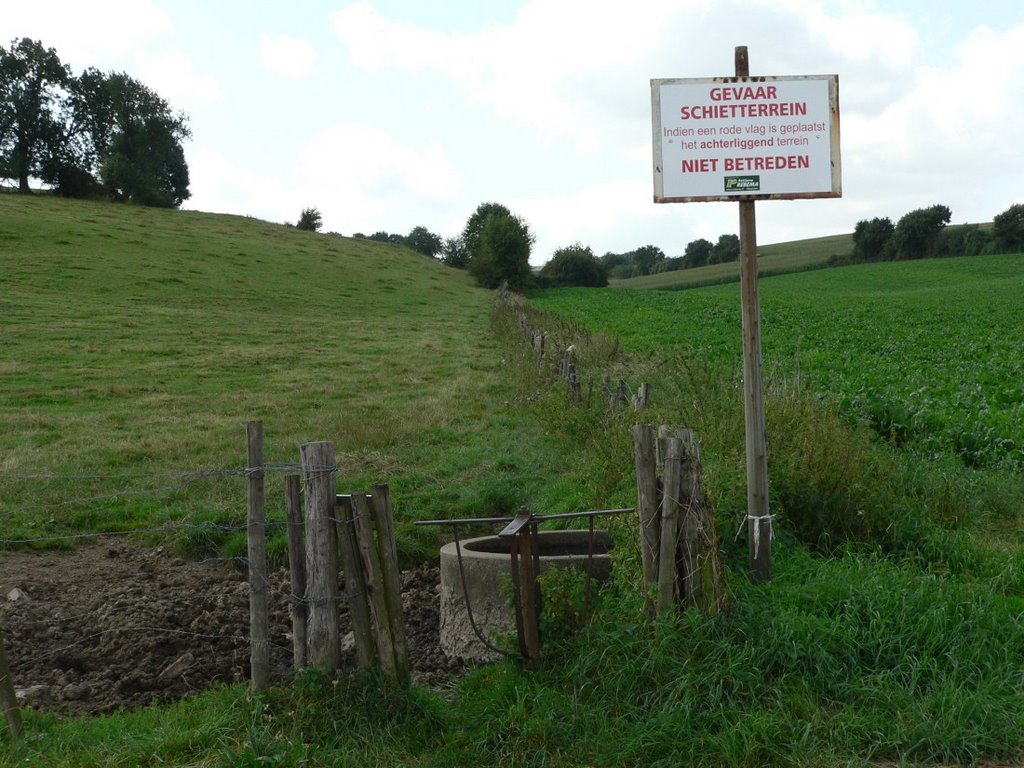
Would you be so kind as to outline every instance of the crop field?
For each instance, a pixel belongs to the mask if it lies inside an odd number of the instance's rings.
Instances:
[[[767,378],[796,379],[814,391],[833,399],[847,416],[868,423],[886,440],[929,454],[956,454],[967,466],[1024,467],[1024,301],[1024,257],[1020,254],[851,266],[760,280],[762,347]],[[682,292],[565,290],[548,292],[534,299],[540,308],[572,318],[588,327],[617,334],[631,350],[679,347],[701,360],[731,361],[739,371],[741,350],[739,285],[733,284]]]
[[[758,247],[759,271],[762,276],[782,274],[818,269],[827,266],[830,257],[848,255],[853,249],[852,235],[842,234],[791,242],[776,243]],[[615,287],[638,289],[676,290],[739,281],[739,262],[727,262],[690,269],[665,272],[612,281]]]

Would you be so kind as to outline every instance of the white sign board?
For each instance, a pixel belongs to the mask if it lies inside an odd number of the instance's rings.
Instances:
[[[838,76],[834,75],[816,76],[651,80],[652,100],[655,202],[809,198],[842,196],[839,142]]]

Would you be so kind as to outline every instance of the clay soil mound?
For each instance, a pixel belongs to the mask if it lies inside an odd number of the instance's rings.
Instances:
[[[249,676],[249,624],[248,585],[244,566],[232,561],[190,562],[167,553],[163,548],[143,549],[120,538],[95,541],[66,552],[0,553],[0,617],[15,687],[24,706],[65,714],[95,714],[180,698],[219,682],[241,681]],[[403,598],[413,678],[428,685],[443,682],[461,669],[461,663],[441,653],[438,635],[438,569],[428,564],[402,574]],[[287,599],[290,592],[288,573],[282,569],[272,574],[270,598],[272,682],[284,681],[291,673],[292,649]],[[343,601],[340,607],[342,636],[351,631]],[[354,652],[343,652],[343,666],[354,668]]]

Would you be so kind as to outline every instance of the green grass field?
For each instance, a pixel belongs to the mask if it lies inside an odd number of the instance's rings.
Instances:
[[[575,343],[589,398],[576,407],[524,346],[515,320],[462,274],[396,247],[309,233],[237,217],[0,194],[0,517],[8,543],[114,529],[244,519],[244,433],[246,420],[265,421],[268,462],[296,462],[301,441],[334,439],[339,457],[339,489],[387,480],[397,507],[399,545],[408,561],[435,551],[411,520],[511,510],[523,502],[544,513],[629,504],[635,499],[629,409],[608,410],[604,382],[651,380],[654,394],[646,422],[691,425],[702,442],[706,488],[717,515],[730,611],[711,621],[691,612],[650,622],[641,616],[636,524],[618,522],[615,577],[587,620],[574,614],[571,584],[546,593],[544,662],[532,675],[510,663],[487,666],[442,689],[386,690],[373,676],[308,674],[257,697],[240,685],[220,687],[173,705],[72,721],[26,711],[26,737],[16,745],[0,731],[0,764],[54,766],[672,766],[1015,765],[1024,761],[1024,491],[1012,451],[984,457],[976,469],[945,440],[972,414],[982,424],[981,400],[948,398],[946,390],[982,393],[990,411],[1013,413],[1020,384],[1020,256],[822,270],[762,281],[772,511],[777,514],[774,579],[751,586],[736,529],[745,512],[737,286],[681,292],[553,290],[537,298],[530,319],[557,343]],[[928,398],[943,424],[922,420],[906,435],[857,416],[857,385],[899,403],[934,379]],[[240,535],[160,533],[190,556],[245,547]],[[271,491],[269,515],[281,515],[280,491]]]
[[[341,466],[338,488],[359,490],[386,478],[396,489],[403,521],[479,511],[483,506],[513,509],[538,492],[541,467],[557,467],[557,456],[519,452],[523,423],[509,423],[499,404],[510,396],[488,319],[494,298],[473,286],[467,276],[406,250],[371,242],[309,233],[252,219],[0,194],[0,336],[2,343],[0,405],[0,515],[7,539],[47,538],[67,531],[132,529],[167,524],[244,521],[245,482],[216,472],[245,467],[245,422],[263,419],[268,463],[297,464],[301,442],[331,439]],[[245,548],[240,535],[201,533],[181,546]],[[283,480],[268,488],[279,514]]]

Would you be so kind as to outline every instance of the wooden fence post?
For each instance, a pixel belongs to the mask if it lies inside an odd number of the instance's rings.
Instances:
[[[372,629],[365,580],[355,532],[354,516],[351,496],[339,495],[336,501],[336,508],[339,513],[337,521],[338,537],[340,542],[350,619],[352,624],[358,668],[365,669],[376,664],[377,652]]]
[[[699,568],[698,563],[700,544],[698,537],[699,522],[697,517],[698,509],[702,502],[699,496],[699,475],[695,475],[695,468],[699,473],[699,457],[695,456],[696,448],[691,429],[680,430],[681,453],[680,476],[680,503],[681,525],[678,584],[681,604],[692,605],[696,602],[696,582]]]
[[[286,495],[287,548],[291,589],[292,593],[289,605],[293,639],[293,665],[296,670],[307,666],[307,617],[305,551],[301,505],[300,476],[295,474],[285,475]]]
[[[644,573],[645,609],[650,616],[654,607],[660,613],[673,604],[694,605],[706,615],[717,615],[723,608],[722,576],[718,561],[717,540],[713,516],[704,494],[699,444],[690,430],[659,426],[657,442],[653,440],[651,426],[637,424],[633,427],[638,496],[638,509],[641,525],[641,554]],[[655,606],[650,604],[651,593],[656,593]],[[657,477],[659,463],[661,476]]]
[[[657,608],[660,613],[674,605],[678,599],[676,554],[678,546],[679,515],[680,445],[680,441],[674,437],[666,437],[665,442],[665,457],[663,475],[663,490],[661,508],[661,521]]]
[[[265,528],[265,495],[263,461],[263,425],[261,421],[250,421],[247,425],[248,467],[248,518],[247,539],[250,589],[250,625],[251,647],[250,667],[252,688],[257,691],[262,691],[267,687],[269,676],[269,625],[267,595],[268,581]]]
[[[393,638],[390,629],[391,625],[383,586],[382,565],[378,548],[374,540],[371,512],[365,493],[353,493],[351,497],[355,531],[361,561],[379,661],[382,671],[390,680],[397,681],[398,675]]]
[[[687,564],[687,587],[686,596],[689,603],[695,606],[706,615],[717,615],[723,608],[722,575],[718,560],[718,541],[712,513],[704,493],[702,468],[699,443],[687,429],[683,447],[682,489],[681,493],[683,510],[685,515],[684,532],[684,560]]]
[[[575,364],[570,364],[567,377],[571,400],[577,403],[581,401],[581,392],[580,381]]]
[[[11,676],[3,635],[2,628],[0,628],[0,704],[3,708],[5,717],[9,726],[13,739],[16,740],[20,738],[22,731],[22,722],[18,703]]]
[[[652,427],[637,423],[633,428],[638,502],[637,506],[641,535],[641,554],[645,603],[645,608],[649,614],[653,606],[650,601],[652,589],[658,582],[658,564],[660,531],[657,475]]]
[[[373,488],[371,507],[378,536],[377,540],[383,571],[382,583],[389,621],[389,625],[395,657],[396,681],[404,686],[409,683],[409,657],[401,595],[401,579],[397,556],[393,519],[393,510],[388,486],[384,484],[376,484]]]
[[[332,442],[311,442],[301,446],[302,461],[306,492],[306,543],[308,614],[307,626],[308,662],[313,666],[335,671],[340,665],[340,653],[337,599],[337,550],[336,529],[333,516],[335,496],[335,463],[334,448]]]
[[[540,656],[540,634],[539,630],[540,598],[537,564],[538,547],[536,523],[524,527],[510,543],[511,547],[518,548],[517,566],[523,630],[522,634],[523,642],[521,652],[527,669],[534,670],[538,668]]]
[[[640,410],[648,408],[650,397],[650,385],[646,382],[640,382],[638,389],[632,400],[632,405],[635,410]]]

